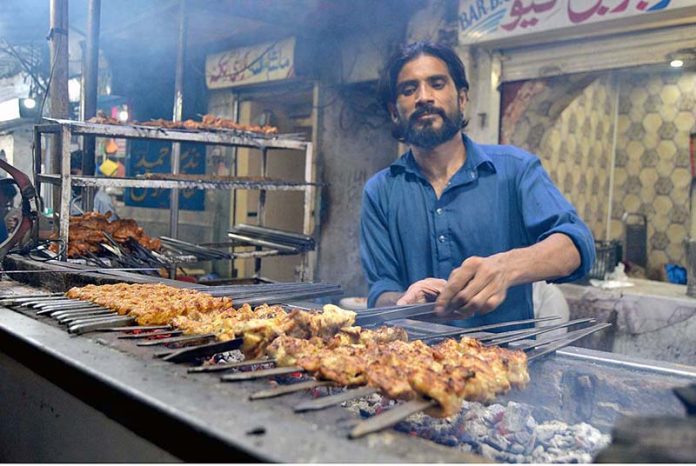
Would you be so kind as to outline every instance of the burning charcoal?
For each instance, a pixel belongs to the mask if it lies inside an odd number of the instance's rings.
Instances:
[[[507,408],[499,426],[506,432],[516,432],[525,430],[529,419],[531,416],[532,410],[529,406],[513,402],[509,402]]]
[[[519,443],[515,443],[510,446],[510,452],[517,455],[517,454],[521,454],[525,453],[525,447]]]
[[[451,447],[456,446],[460,443],[459,439],[456,436],[452,435],[446,435],[439,441],[437,442],[444,445],[449,446]]]
[[[566,424],[559,421],[550,421],[538,425],[535,430],[536,432],[538,442],[544,445],[549,445],[551,439],[555,436],[557,432],[565,430],[568,426]]]
[[[501,421],[505,413],[505,407],[499,404],[494,404],[490,406],[485,410],[484,419],[489,425],[493,425]]]
[[[490,446],[487,444],[481,444],[480,447],[480,453],[485,457],[490,459],[494,459],[498,452],[495,448]]]
[[[510,442],[503,436],[498,434],[493,434],[485,440],[485,442],[500,451],[507,451],[510,446]]]

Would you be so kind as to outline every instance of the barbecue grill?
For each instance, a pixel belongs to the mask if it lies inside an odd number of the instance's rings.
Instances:
[[[123,457],[142,462],[145,458],[178,458],[188,460],[269,460],[298,462],[317,461],[481,461],[465,451],[466,442],[453,442],[451,432],[441,439],[434,435],[442,421],[422,417],[399,424],[396,429],[351,441],[347,437],[363,414],[360,410],[335,408],[296,414],[293,409],[316,394],[342,390],[322,387],[277,398],[249,401],[249,396],[277,385],[267,379],[230,384],[220,383],[219,373],[190,374],[187,367],[152,358],[161,348],[139,345],[115,332],[89,333],[74,339],[46,317],[0,310],[0,349],[3,354],[3,380],[11,381],[3,390],[3,412],[9,412],[16,421],[1,428],[2,445],[12,438],[15,451],[0,451],[2,460],[48,460],[49,453],[61,452],[50,461],[112,460]],[[570,424],[586,422],[607,434],[619,415],[641,413],[683,415],[683,409],[670,388],[696,381],[695,368],[653,364],[593,351],[569,348],[530,367],[532,379],[529,388],[502,396],[497,403],[517,402],[526,405],[537,422],[558,421]],[[43,377],[40,385],[61,387],[51,392],[67,392],[96,409],[92,416],[133,432],[122,449],[104,449],[104,442],[80,437],[79,420],[64,422],[85,409],[71,413],[44,392],[27,391],[27,368]],[[16,425],[28,419],[45,427],[16,433]],[[407,325],[425,332],[434,324],[406,321]],[[34,399],[36,409],[20,409],[22,397]],[[473,450],[491,455],[489,444],[487,449]],[[31,439],[31,451],[22,448]],[[432,443],[417,436],[432,438]],[[62,433],[57,437],[51,427]]]

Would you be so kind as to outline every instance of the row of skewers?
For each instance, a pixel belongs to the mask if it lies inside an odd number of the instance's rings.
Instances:
[[[86,286],[66,293],[68,301],[56,310],[55,297],[19,302],[39,307],[39,313],[50,315],[68,324],[76,317],[101,320],[104,310],[117,313],[125,325],[136,323],[149,333],[131,336],[157,338],[139,343],[145,345],[203,343],[194,347],[165,352],[165,360],[180,361],[238,348],[246,355],[247,360],[237,363],[192,367],[189,372],[216,372],[272,364],[275,368],[224,375],[221,380],[228,382],[301,372],[311,375],[316,379],[260,392],[251,397],[255,399],[277,396],[319,386],[345,386],[353,389],[333,397],[325,397],[298,405],[297,411],[320,409],[350,399],[378,392],[392,399],[411,400],[403,405],[358,426],[351,434],[356,437],[391,425],[408,413],[425,410],[435,416],[448,416],[459,411],[463,399],[489,401],[513,387],[522,388],[528,381],[526,350],[547,345],[536,353],[535,358],[552,351],[560,344],[565,344],[607,326],[603,324],[573,332],[562,338],[530,343],[515,351],[494,346],[522,339],[561,327],[557,325],[530,330],[521,330],[486,336],[479,340],[466,337],[451,339],[481,329],[465,329],[433,336],[426,341],[409,341],[405,331],[395,327],[361,328],[355,322],[381,322],[374,317],[401,314],[420,315],[428,310],[418,307],[382,309],[359,315],[330,305],[318,312],[286,307],[263,305],[253,308],[247,303],[235,309],[230,298],[218,298],[193,290],[185,290],[159,285],[119,285]],[[561,326],[585,323],[592,319],[581,319]],[[440,343],[428,345],[439,339]]]

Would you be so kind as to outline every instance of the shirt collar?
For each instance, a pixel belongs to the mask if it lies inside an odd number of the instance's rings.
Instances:
[[[462,133],[462,137],[465,145],[467,157],[464,165],[460,168],[460,172],[465,170],[477,172],[482,169],[488,170],[492,173],[496,172],[495,166],[490,157],[483,149],[470,138]],[[422,173],[410,149],[390,165],[391,173],[397,173],[404,172],[413,174],[423,178]]]

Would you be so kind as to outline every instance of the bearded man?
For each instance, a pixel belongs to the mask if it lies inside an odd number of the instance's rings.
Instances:
[[[533,318],[531,283],[535,281],[570,281],[583,277],[591,268],[595,254],[593,237],[572,206],[555,187],[536,156],[511,146],[478,145],[463,133],[467,122],[462,115],[468,100],[468,84],[463,63],[452,49],[441,45],[419,42],[401,48],[387,63],[379,83],[379,98],[392,119],[394,137],[409,145],[409,150],[390,166],[373,176],[364,187],[361,216],[361,260],[370,286],[368,306],[407,304],[436,300],[436,312],[465,327],[529,318]]]

